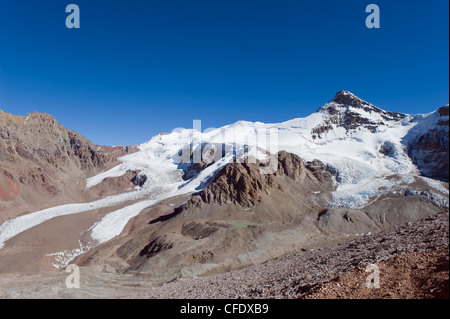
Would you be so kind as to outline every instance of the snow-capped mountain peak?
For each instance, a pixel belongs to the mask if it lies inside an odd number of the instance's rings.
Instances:
[[[313,139],[320,139],[329,132],[333,130],[340,129],[344,131],[339,133],[347,134],[356,131],[368,131],[372,133],[376,133],[382,131],[383,127],[395,125],[409,119],[409,115],[395,112],[389,112],[377,107],[372,104],[361,99],[352,93],[344,90],[338,92],[334,98],[320,108],[317,112],[322,115],[323,120],[314,127],[311,132]]]

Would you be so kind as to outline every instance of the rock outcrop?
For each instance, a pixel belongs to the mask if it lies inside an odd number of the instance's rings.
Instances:
[[[240,205],[247,208],[255,206],[261,199],[264,194],[270,196],[274,189],[282,191],[287,182],[297,182],[302,184],[302,188],[309,188],[316,190],[319,184],[328,190],[332,189],[332,177],[331,173],[327,171],[327,166],[318,160],[305,164],[301,158],[294,154],[282,151],[277,154],[278,162],[278,166],[275,174],[263,174],[261,168],[263,165],[259,160],[252,161],[247,158],[242,162],[234,162],[227,165],[217,173],[210,185],[199,193],[202,202],[207,204],[216,203],[222,205],[231,203]]]

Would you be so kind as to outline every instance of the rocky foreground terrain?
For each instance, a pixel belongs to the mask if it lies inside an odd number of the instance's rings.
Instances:
[[[424,219],[417,222],[395,227],[373,235],[367,235],[351,241],[308,250],[302,250],[262,264],[221,274],[195,278],[184,278],[162,285],[155,284],[149,277],[113,273],[110,268],[94,267],[80,267],[80,289],[69,289],[64,285],[68,275],[65,271],[57,272],[42,272],[36,275],[11,274],[0,276],[0,298],[103,298],[186,299],[205,298],[209,299],[236,298],[314,298],[409,298],[413,299],[434,298],[449,298],[449,215],[448,211]],[[368,264],[378,265],[380,272],[380,289],[370,289],[366,288],[366,278],[371,274],[365,271]]]
[[[138,298],[215,298],[393,298],[449,298],[449,212],[443,212],[415,223],[411,223],[372,235],[367,235],[349,242],[306,252],[291,254],[278,260],[240,270],[214,276],[179,280],[137,295]],[[366,278],[370,275],[365,272],[367,264],[376,264],[380,270],[380,288],[366,288]]]

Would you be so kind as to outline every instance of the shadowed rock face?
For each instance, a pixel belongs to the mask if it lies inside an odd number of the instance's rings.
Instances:
[[[428,130],[417,135],[408,145],[408,154],[424,175],[428,177],[449,181],[449,114],[449,106],[447,105],[437,110],[436,122],[431,124]]]
[[[204,143],[194,148],[191,144],[182,149],[178,152],[179,168],[184,171],[182,178],[185,180],[189,180],[208,167],[224,157],[226,153],[232,151],[232,145],[220,144],[211,144]]]
[[[39,204],[39,197],[43,201],[60,193],[63,189],[65,184],[79,181],[84,178],[95,174],[117,164],[116,156],[100,149],[78,133],[66,129],[50,115],[43,113],[32,113],[25,117],[7,114],[0,110],[0,201],[17,201],[21,204],[25,203],[34,196],[33,205]],[[23,196],[29,191],[33,196]]]

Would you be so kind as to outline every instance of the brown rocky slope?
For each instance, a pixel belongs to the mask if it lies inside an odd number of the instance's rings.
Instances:
[[[84,191],[84,179],[118,164],[116,155],[104,148],[96,146],[78,133],[65,128],[50,115],[43,113],[34,112],[25,117],[7,114],[0,110],[0,210],[1,214],[0,222],[21,214],[64,203],[90,199],[91,195]],[[121,150],[113,149],[117,152]]]
[[[449,298],[449,215],[446,211],[417,222],[398,226],[374,235],[368,235],[352,241],[315,250],[298,252],[271,262],[223,274],[198,278],[182,279],[151,290],[134,297],[143,298],[185,298],[189,299],[218,298],[367,298]],[[374,264],[379,267],[380,281],[380,288],[368,288],[365,283],[370,273],[365,271],[368,264]]]

